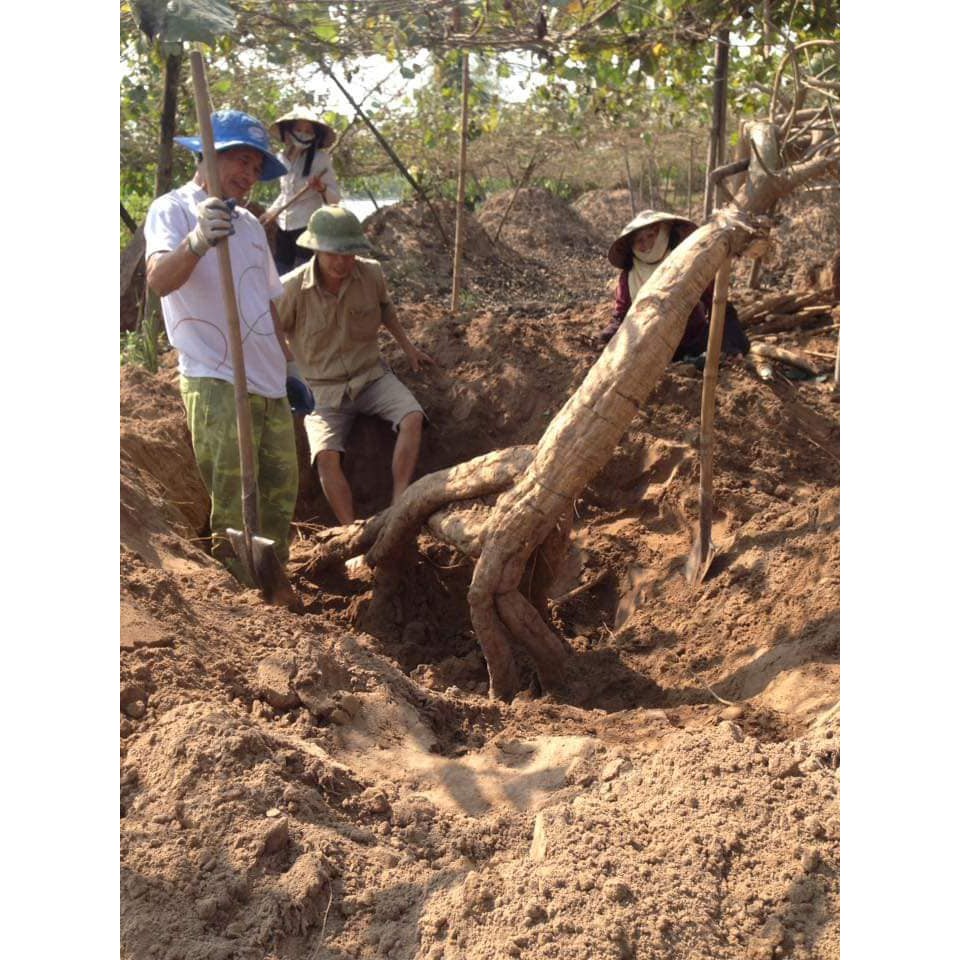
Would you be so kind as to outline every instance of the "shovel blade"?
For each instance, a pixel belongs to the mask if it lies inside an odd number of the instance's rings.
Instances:
[[[304,605],[290,583],[276,553],[274,541],[258,536],[252,536],[251,540],[255,577],[266,601],[271,604],[284,606],[293,613],[304,613]]]
[[[281,605],[295,613],[304,613],[304,608],[302,602],[290,583],[276,554],[275,541],[259,536],[251,536],[250,541],[250,550],[243,532],[228,528],[226,532],[234,551],[247,573],[251,582],[258,587],[267,603],[274,605]]]
[[[702,583],[708,572],[716,554],[716,548],[710,539],[706,540],[705,548],[698,534],[686,562],[684,570],[686,580],[690,586],[698,586]]]
[[[248,542],[242,531],[227,528],[226,533],[234,553],[238,559],[246,575],[248,585],[253,585],[257,583],[254,570],[253,559],[250,552]]]

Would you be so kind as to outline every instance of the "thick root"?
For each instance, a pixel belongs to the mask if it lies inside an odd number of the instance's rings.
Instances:
[[[520,683],[515,660],[511,651],[507,633],[498,615],[492,596],[484,591],[478,591],[471,585],[468,594],[472,622],[488,669],[490,697],[510,702],[519,690]]]
[[[403,544],[413,538],[420,526],[429,516],[447,503],[480,497],[506,489],[532,460],[533,446],[518,446],[492,452],[453,467],[426,475],[411,485],[394,505],[365,520],[320,531],[316,536],[316,544],[307,558],[290,566],[294,574],[313,575],[361,554],[367,554],[368,563],[373,567],[388,562],[402,551]]]
[[[409,542],[429,516],[448,503],[477,498],[493,493],[497,493],[509,487],[532,460],[533,446],[519,446],[492,452],[456,466],[427,475],[411,485],[390,511],[377,541],[367,553],[367,562],[373,567],[391,563],[404,544]]]
[[[533,661],[542,689],[555,692],[563,691],[565,685],[564,666],[568,658],[568,651],[558,636],[550,629],[530,602],[517,591],[496,597],[496,607],[504,623],[509,629],[512,635],[522,643]]]

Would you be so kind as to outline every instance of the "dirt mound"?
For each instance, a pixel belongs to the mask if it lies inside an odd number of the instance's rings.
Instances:
[[[827,187],[799,192],[779,202],[774,212],[769,249],[764,255],[759,281],[762,288],[786,291],[835,287],[839,291],[840,210],[839,188]],[[732,282],[739,286],[746,286],[752,262],[738,259],[733,269]]]
[[[500,238],[521,255],[552,264],[558,259],[573,255],[585,260],[595,259],[603,241],[601,234],[566,203],[543,188],[523,188],[518,191],[508,190],[493,195],[486,200],[480,209],[477,219],[492,237],[500,227]]]
[[[297,583],[308,609],[302,617],[264,605],[200,551],[207,506],[193,461],[174,372],[121,371],[121,960],[297,960],[584,957],[683,960],[694,957],[837,960],[838,946],[839,638],[839,406],[829,382],[757,379],[743,363],[723,361],[716,412],[714,568],[701,589],[691,589],[681,577],[695,516],[701,374],[689,365],[671,365],[603,470],[577,500],[569,554],[553,575],[549,622],[571,648],[570,697],[563,702],[526,691],[509,705],[491,702],[466,600],[473,563],[422,532],[399,594],[376,613],[370,572],[337,570]],[[419,466],[423,473],[505,445],[535,442],[592,363],[609,304],[529,296],[484,305],[452,318],[440,303],[401,301],[401,316],[413,340],[439,360],[439,367],[415,377],[391,340],[386,354],[431,417]],[[392,438],[387,427],[363,420],[345,463],[363,515],[387,506]],[[415,257],[431,253],[402,210],[382,230]],[[787,346],[826,357],[836,350],[836,332],[793,333]],[[297,518],[323,522],[322,499],[307,466]]]
[[[607,245],[613,242],[627,223],[631,220],[633,215],[629,189],[624,188],[610,190],[596,189],[584,193],[572,203],[572,207],[593,229],[597,234],[606,239]]]
[[[433,199],[432,208],[421,200],[386,206],[365,219],[364,230],[382,264],[397,302],[430,298],[448,298],[452,290],[453,253],[455,237],[456,203]],[[494,245],[483,227],[469,211],[465,211],[462,278],[466,301],[484,301],[494,295],[501,298],[536,283],[529,266],[501,245]]]
[[[177,514],[184,525],[195,532],[201,531],[206,524],[209,511],[209,500],[203,487],[193,454],[182,402],[176,382],[176,373],[166,369],[154,376],[140,367],[128,365],[121,368],[120,393],[120,431],[121,477],[139,472],[152,479],[167,508]]]

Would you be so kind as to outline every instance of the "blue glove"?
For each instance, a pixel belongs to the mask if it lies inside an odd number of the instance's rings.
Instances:
[[[287,365],[286,392],[293,412],[301,414],[311,413],[315,407],[315,401],[311,389],[302,378],[294,361],[289,361]]]

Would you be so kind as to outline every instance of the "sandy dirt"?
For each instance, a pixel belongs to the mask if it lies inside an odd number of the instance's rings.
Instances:
[[[172,355],[156,375],[121,368],[120,723],[121,957],[125,960],[278,960],[548,958],[823,958],[839,957],[839,402],[830,379],[761,381],[742,360],[723,361],[716,416],[714,567],[701,588],[690,588],[681,575],[696,514],[701,374],[691,365],[671,365],[608,463],[577,502],[570,549],[551,586],[550,623],[572,648],[568,698],[541,697],[534,682],[510,705],[491,700],[465,598],[473,563],[423,532],[398,597],[385,610],[364,570],[334,570],[296,583],[308,610],[302,617],[265,605],[204,554],[207,502],[192,458]],[[500,447],[535,442],[598,355],[597,333],[610,315],[606,237],[558,200],[533,193],[495,245],[486,231],[510,201],[495,197],[469,223],[472,251],[466,289],[476,298],[455,318],[444,305],[450,270],[418,204],[391,208],[366,222],[399,288],[400,317],[415,341],[439,360],[438,369],[415,377],[391,341],[384,351],[429,415],[418,472],[425,473]],[[830,212],[804,201],[786,209],[764,289],[794,289],[799,277],[817,286],[832,258]],[[383,508],[390,498],[388,428],[359,423],[346,462],[362,516]],[[293,559],[309,555],[312,531],[333,521],[308,466],[300,424],[302,468]],[[838,333],[830,323],[778,337],[831,369]],[[580,284],[562,282],[575,267]]]

